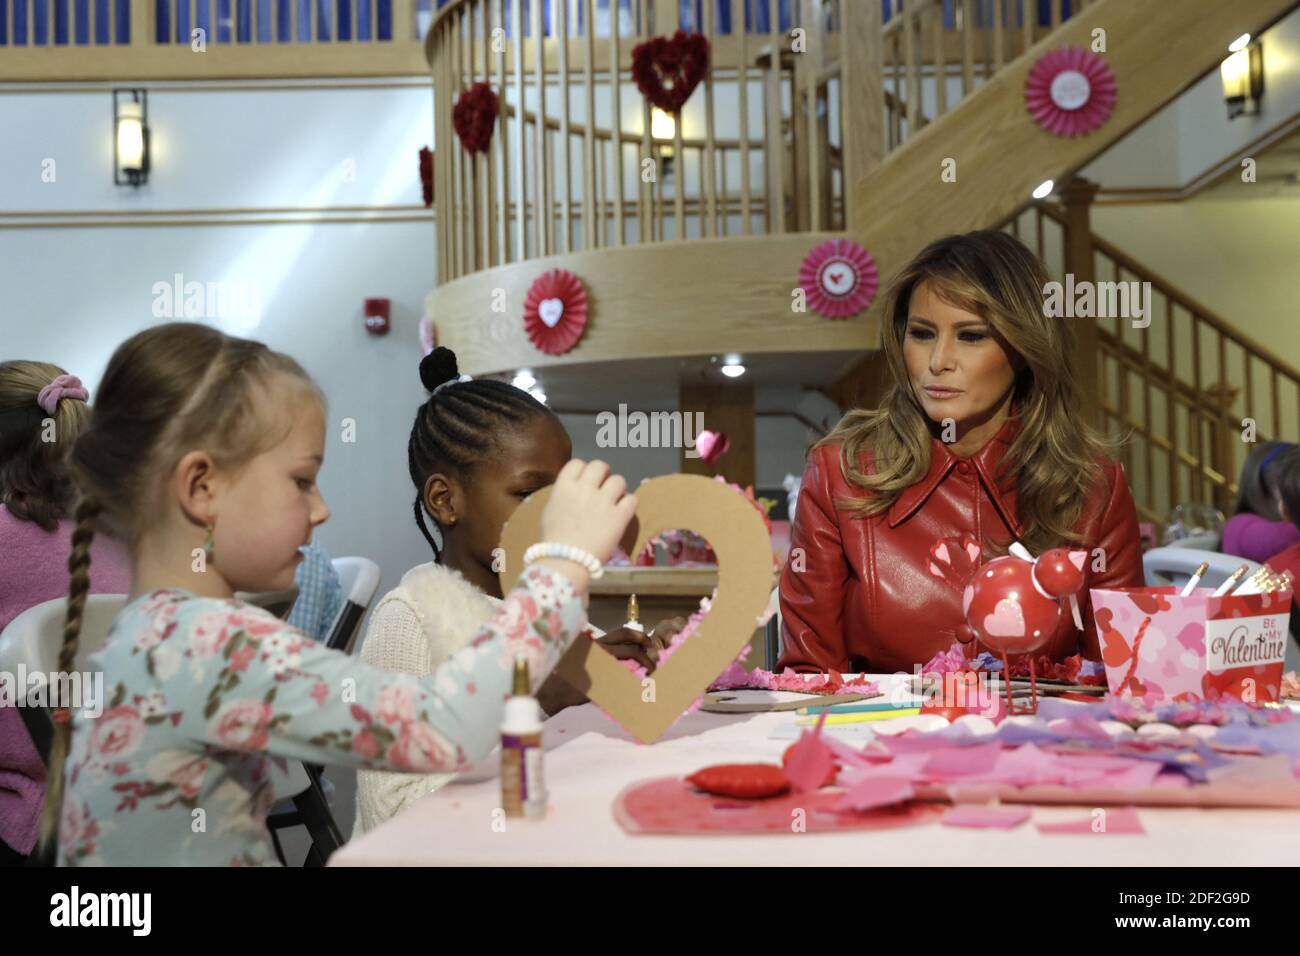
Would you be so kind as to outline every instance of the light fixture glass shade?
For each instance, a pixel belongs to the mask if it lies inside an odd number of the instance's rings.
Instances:
[[[124,101],[119,103],[117,119],[117,156],[120,169],[124,172],[139,172],[144,166],[144,129],[142,108],[138,102]]]
[[[1262,48],[1261,42],[1257,39],[1234,52],[1221,63],[1220,71],[1224,97],[1228,110],[1229,120],[1241,114],[1254,115],[1259,113],[1259,102],[1262,96],[1264,82]]]
[[[674,138],[675,123],[672,116],[656,106],[652,109],[651,120],[651,128],[652,136],[656,139],[670,140]]]
[[[1233,53],[1222,62],[1220,69],[1224,95],[1225,99],[1243,98],[1249,94],[1249,52],[1244,48]]]
[[[150,135],[148,121],[147,91],[142,89],[119,89],[113,91],[113,176],[115,184],[139,187],[147,181],[150,165]]]

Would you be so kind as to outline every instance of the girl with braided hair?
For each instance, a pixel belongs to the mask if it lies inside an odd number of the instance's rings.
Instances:
[[[517,506],[531,494],[553,483],[573,453],[571,439],[556,415],[526,391],[506,382],[460,376],[454,352],[440,346],[422,359],[419,375],[430,397],[417,410],[408,445],[408,469],[416,492],[413,507],[416,524],[432,549],[434,560],[411,569],[375,606],[361,650],[362,660],[377,667],[423,677],[459,651],[500,603],[502,591],[494,560],[504,525]],[[373,771],[358,772],[356,834],[374,828],[410,802],[446,784],[452,774],[433,774],[421,777]],[[647,634],[624,627],[598,638],[616,658],[635,660],[653,672],[658,652],[686,622],[679,617],[661,622]],[[548,714],[587,701],[585,696],[554,676],[539,689],[539,703]]]
[[[611,553],[635,510],[636,500],[602,462],[569,461],[560,471],[541,522],[544,545],[497,611],[452,658],[423,679],[381,671],[323,646],[263,610],[234,600],[235,592],[289,588],[302,547],[330,514],[315,484],[324,450],[325,408],[321,392],[295,361],[264,346],[196,324],[169,324],[142,331],[120,346],[108,363],[90,425],[72,451],[71,469],[83,496],[77,509],[61,670],[73,668],[90,574],[89,547],[97,529],[106,527],[126,543],[132,561],[132,587],[103,648],[88,660],[88,669],[103,672],[107,705],[101,714],[58,712],[41,834],[49,841],[57,832],[59,861],[65,864],[274,865],[275,857],[264,820],[274,797],[269,769],[271,756],[312,763],[419,773],[454,771],[484,758],[496,743],[515,662],[525,659],[534,687],[544,679],[585,624],[584,600],[590,576]]]
[[[34,361],[0,362],[0,633],[25,610],[64,595],[67,589],[66,569],[71,546],[75,492],[66,467],[67,453],[87,424],[89,394],[78,379],[56,365]],[[45,785],[45,766],[17,708],[0,702],[0,865],[22,863],[35,846]],[[93,547],[98,570],[92,591],[123,594],[129,585],[129,566],[120,544],[102,536]]]

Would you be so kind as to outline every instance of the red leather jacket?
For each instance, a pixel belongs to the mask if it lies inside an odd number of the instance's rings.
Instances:
[[[1019,427],[1013,419],[981,450],[969,459],[959,459],[938,439],[932,443],[930,468],[924,479],[904,491],[888,510],[865,519],[834,508],[834,502],[863,494],[842,477],[838,446],[820,446],[811,453],[799,492],[791,538],[791,554],[780,580],[783,650],[778,670],[787,666],[799,671],[909,672],[951,646],[963,617],[960,588],[928,573],[929,549],[937,539],[971,532],[977,540],[1003,549],[1024,531],[1017,516],[1014,480],[997,481],[998,464]],[[1138,524],[1134,504],[1121,466],[1107,460],[1089,493],[1076,528],[1090,553],[1080,602],[1086,631],[1078,632],[1069,613],[1042,652],[1057,660],[1080,652],[1092,660],[1100,657],[1087,588],[1143,586]],[[796,549],[803,549],[803,570],[797,570]],[[1096,558],[1096,548],[1104,549],[1104,572]]]

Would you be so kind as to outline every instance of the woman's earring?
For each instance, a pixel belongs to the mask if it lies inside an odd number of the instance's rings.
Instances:
[[[205,565],[211,565],[214,560],[214,551],[213,526],[209,524],[205,526],[206,537],[203,546]]]

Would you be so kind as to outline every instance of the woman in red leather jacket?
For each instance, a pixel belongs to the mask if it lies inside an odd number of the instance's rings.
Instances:
[[[931,244],[897,277],[886,296],[881,342],[891,378],[878,409],[852,411],[811,451],[797,501],[789,556],[780,581],[783,651],[780,665],[803,671],[909,672],[952,644],[963,619],[960,586],[929,573],[930,550],[935,541],[971,533],[991,558],[1018,539],[1034,553],[1065,544],[1088,550],[1085,589],[1080,595],[1085,627],[1080,633],[1068,613],[1040,653],[1059,659],[1078,653],[1099,659],[1087,588],[1143,585],[1136,511],[1121,467],[1103,455],[1103,443],[1083,420],[1070,362],[1075,361],[1070,321],[1044,315],[1045,268],[1020,242],[1005,233],[986,231],[946,237]]]

